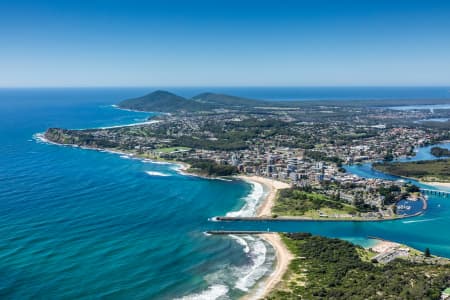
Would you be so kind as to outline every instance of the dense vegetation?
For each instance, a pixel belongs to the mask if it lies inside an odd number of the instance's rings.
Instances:
[[[151,128],[145,126],[125,127],[100,130],[96,129],[84,130],[70,130],[54,128],[48,129],[46,133],[47,138],[55,142],[67,144],[74,144],[92,147],[109,148],[116,148],[126,150],[134,149],[137,145],[150,148],[185,147],[197,149],[229,151],[247,149],[254,140],[262,137],[269,138],[275,135],[283,134],[288,135],[295,134],[291,132],[287,122],[269,118],[265,120],[261,120],[254,118],[249,118],[241,121],[232,121],[221,123],[210,120],[201,125],[203,130],[200,130],[194,134],[180,133],[180,127],[169,122],[165,123],[163,122]],[[164,144],[159,144],[157,141],[165,140]],[[209,138],[211,134],[215,137],[213,139]],[[298,138],[303,141],[303,137]]]
[[[384,172],[398,176],[409,177],[416,178],[425,181],[443,181],[447,182],[450,181],[450,159],[443,159],[439,160],[420,161],[412,162],[406,162],[384,163],[377,163],[373,164],[373,167],[378,170]]]
[[[201,139],[194,136],[183,136],[175,138],[172,142],[172,146],[183,146],[196,149],[215,150],[222,150],[227,151],[247,149],[251,141],[262,135],[269,137],[287,130],[287,123],[277,120],[271,119],[263,120],[259,120],[252,118],[251,118],[238,122],[228,122],[223,125],[219,125],[213,122],[207,123],[204,127],[215,136],[215,140],[207,139]],[[164,138],[167,127],[161,126],[154,134],[159,134]]]
[[[332,209],[339,213],[351,213],[356,212],[355,208],[336,199],[332,199],[327,196],[294,188],[280,190],[272,212],[277,215],[288,216],[302,216],[309,212],[327,208]]]
[[[119,107],[129,109],[142,111],[165,112],[177,112],[184,111],[188,112],[205,111],[209,111],[214,109],[227,108],[232,108],[260,106],[264,106],[267,102],[226,95],[222,94],[206,93],[201,94],[188,99],[166,91],[159,90],[141,97],[125,100],[119,103]]]
[[[233,175],[237,173],[237,168],[233,166],[227,165],[220,165],[210,160],[198,160],[190,159],[184,161],[189,163],[191,167],[188,171],[208,176],[229,176]]]
[[[325,105],[339,107],[363,107],[367,106],[367,101],[350,100],[348,101],[334,101],[330,100],[324,101],[263,101],[228,95],[211,93],[203,93],[188,99],[174,94],[167,91],[163,91],[159,90],[151,93],[144,96],[125,100],[119,103],[119,107],[124,108],[145,111],[172,112],[187,111],[194,111],[209,110],[221,108],[240,107],[262,107],[266,106],[287,107],[308,107]],[[391,100],[387,105],[386,101],[371,101],[370,106],[384,106],[421,104],[435,104],[446,103],[444,99],[425,100],[412,100],[408,99],[407,101],[403,100]]]
[[[166,91],[161,91],[159,90],[141,97],[125,100],[119,103],[119,107],[129,109],[141,111],[162,112],[188,111],[192,111],[201,109],[201,105],[174,94]]]
[[[393,185],[389,187],[380,187],[378,191],[382,197],[383,195],[384,197],[384,205],[388,205],[396,203],[398,199],[398,197],[401,191],[400,187],[397,186],[397,185]]]
[[[119,107],[133,110],[159,112],[179,112],[183,111],[187,112],[210,111],[215,109],[244,108],[248,109],[259,107],[278,107],[301,108],[315,107],[324,105],[344,108],[345,107],[363,107],[367,106],[367,101],[349,100],[351,101],[334,101],[330,100],[324,101],[265,101],[221,94],[209,93],[203,93],[191,98],[185,98],[166,91],[158,90],[144,96],[125,100],[119,103]],[[371,101],[370,106],[384,106],[422,104],[433,104],[446,103],[444,99],[425,100],[430,102],[424,102],[424,100],[412,100],[408,99],[407,101],[403,100],[393,100],[388,103],[385,101]]]
[[[268,299],[384,299],[439,299],[441,291],[450,284],[450,267],[413,263],[405,260],[397,259],[385,265],[377,265],[367,260],[361,260],[362,256],[369,257],[367,250],[343,240],[333,239],[302,233],[285,234],[283,238],[295,258],[291,263],[288,271],[279,287],[269,295]]]
[[[438,147],[435,147],[431,148],[431,154],[435,156],[436,157],[446,157],[450,156],[450,150],[445,148]]]
[[[96,148],[115,148],[120,146],[119,144],[114,142],[107,139],[100,139],[94,136],[87,130],[82,131],[54,128],[49,128],[45,133],[45,137],[49,140],[56,143],[64,144],[79,145]]]

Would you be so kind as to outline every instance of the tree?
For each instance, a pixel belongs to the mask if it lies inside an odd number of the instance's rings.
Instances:
[[[392,150],[388,150],[384,157],[384,161],[393,161],[394,157],[392,153]]]
[[[430,249],[427,247],[424,252],[425,257],[430,257],[431,256]]]
[[[417,186],[413,184],[412,185],[408,185],[406,188],[406,191],[409,193],[413,193],[420,192],[420,188]]]

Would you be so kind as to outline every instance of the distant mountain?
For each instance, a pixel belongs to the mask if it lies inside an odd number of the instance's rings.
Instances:
[[[166,91],[159,90],[144,96],[121,101],[118,106],[121,108],[143,111],[166,112],[176,112],[187,111],[187,112],[217,109],[222,108],[232,108],[262,106],[264,106],[264,101],[255,100],[222,94],[208,93],[203,93],[188,99]]]
[[[141,111],[164,112],[192,111],[202,109],[201,105],[198,104],[193,101],[169,92],[161,90],[158,90],[151,93],[141,97],[124,100],[117,105],[121,108],[136,110]]]
[[[256,107],[301,108],[323,106],[350,107],[387,107],[394,106],[415,105],[446,104],[450,103],[450,99],[435,99],[431,100],[427,99],[373,100],[344,100],[292,101],[270,101],[250,99],[241,97],[222,94],[210,93],[203,93],[188,99],[169,92],[161,90],[158,90],[144,96],[122,101],[117,105],[121,108],[143,111],[156,112],[183,112],[210,111],[214,109],[221,109],[225,108],[234,109],[252,109]]]

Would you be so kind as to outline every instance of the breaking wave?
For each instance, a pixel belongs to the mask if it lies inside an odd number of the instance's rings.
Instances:
[[[254,216],[256,213],[258,207],[263,198],[265,193],[264,192],[263,186],[259,183],[253,182],[251,182],[252,186],[252,190],[250,194],[248,195],[243,199],[245,202],[244,206],[238,211],[234,211],[230,212],[227,213],[226,216],[231,217],[247,217]]]
[[[225,265],[218,271],[205,276],[205,280],[210,287],[201,292],[186,296],[180,299],[229,299],[232,293],[245,293],[252,289],[259,280],[268,275],[271,271],[275,260],[275,256],[272,248],[268,248],[265,243],[260,237],[256,237],[249,235],[240,236],[236,235],[230,235],[242,248],[247,258],[247,263],[241,266],[235,266]]]
[[[189,295],[181,298],[177,298],[176,300],[215,300],[225,296],[228,293],[229,289],[226,285],[217,284],[211,286],[206,290],[202,292]]]
[[[157,176],[166,177],[171,176],[170,174],[162,173],[163,172],[151,171],[146,171],[147,174],[151,176]]]

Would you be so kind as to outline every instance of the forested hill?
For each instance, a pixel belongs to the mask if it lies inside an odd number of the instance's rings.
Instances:
[[[119,103],[118,107],[122,108],[142,111],[165,112],[184,112],[206,111],[223,108],[249,108],[257,106],[264,106],[269,102],[243,98],[235,96],[211,93],[203,93],[188,99],[166,91],[159,90],[141,97],[125,100]]]
[[[181,112],[189,112],[210,111],[216,109],[254,109],[260,108],[264,109],[273,108],[292,108],[296,109],[308,107],[328,106],[345,107],[382,107],[408,105],[433,104],[446,104],[450,103],[450,99],[436,99],[432,100],[422,99],[415,99],[409,100],[405,99],[397,100],[331,100],[309,101],[271,101],[251,99],[237,96],[213,93],[202,93],[191,98],[185,98],[167,91],[158,90],[144,96],[125,100],[117,104],[121,108],[141,111],[174,113]]]
[[[144,96],[130,99],[120,102],[118,106],[121,108],[136,110],[141,111],[164,112],[189,111],[201,109],[201,104],[197,104],[189,100],[182,97],[166,91],[158,90]]]

